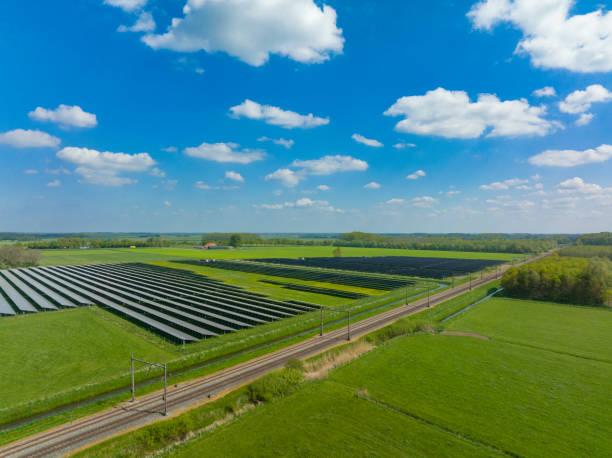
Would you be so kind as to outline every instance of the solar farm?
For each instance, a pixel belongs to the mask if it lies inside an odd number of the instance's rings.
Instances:
[[[276,258],[251,260],[265,263],[309,267],[334,269],[394,275],[423,277],[439,279],[457,275],[464,275],[500,265],[504,261],[474,259],[438,258],[399,256],[375,256],[371,257],[319,257],[297,258]]]
[[[181,269],[173,269],[140,263],[42,267],[0,270],[0,314],[33,313],[95,304],[104,307],[118,315],[173,341],[187,343],[224,334],[293,316],[317,309],[317,305],[296,301],[281,301]]]

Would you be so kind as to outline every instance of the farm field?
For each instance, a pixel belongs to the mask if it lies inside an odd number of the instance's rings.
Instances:
[[[448,329],[483,334],[496,340],[538,348],[566,354],[612,362],[612,340],[610,336],[612,329],[612,310],[605,308],[566,305],[555,303],[494,297],[484,304],[469,310],[456,319],[449,322]]]
[[[177,354],[169,348],[159,344],[159,339],[126,321],[122,326],[118,326],[113,315],[97,308],[83,307],[77,309],[0,318],[0,347],[4,356],[2,362],[3,369],[0,384],[0,424],[15,410],[25,411],[30,403],[44,399],[61,398],[63,393],[81,385],[85,392],[93,383],[119,375],[125,375],[129,370],[131,352],[137,354],[146,359],[163,360],[174,358]]]
[[[247,247],[234,250],[201,250],[189,248],[157,248],[70,250],[42,250],[42,265],[78,264],[116,262],[156,262],[167,261],[181,258],[212,259],[230,259],[298,257],[311,257],[332,256],[334,247],[310,247],[287,246],[283,247]],[[483,259],[509,261],[523,257],[523,255],[504,253],[457,252],[453,251],[413,250],[373,248],[362,248],[342,247],[343,256],[405,256],[438,257],[465,259]]]
[[[363,454],[399,455],[459,456],[481,452],[490,456],[500,453],[522,456],[607,456],[612,446],[612,400],[608,392],[612,369],[609,340],[612,312],[582,307],[494,298],[484,302],[453,319],[447,329],[476,332],[489,336],[490,340],[450,335],[423,335],[396,338],[335,371],[323,382],[307,382],[295,393],[249,412],[217,430],[185,443],[173,451],[172,456],[193,456],[210,453],[216,456],[272,456],[296,438],[305,451],[304,455],[359,454],[362,437],[381,448]],[[420,437],[428,437],[423,429],[433,428],[439,436],[431,441],[429,450],[421,451],[418,445]],[[578,354],[591,345],[590,359],[564,353],[564,346],[575,346]],[[400,420],[391,420],[396,415],[414,424],[406,424],[397,435],[394,429]],[[248,449],[229,441],[228,437],[247,437]],[[456,439],[467,440],[474,449],[468,450]],[[563,336],[571,322],[576,330]],[[593,331],[593,337],[584,337]]]

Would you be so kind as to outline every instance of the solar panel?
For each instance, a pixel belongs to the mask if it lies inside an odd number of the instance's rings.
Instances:
[[[9,303],[0,292],[0,315],[15,315],[15,312]]]
[[[79,290],[97,304],[105,306],[133,319],[158,331],[166,335],[179,340],[179,341],[192,342],[197,340],[196,338],[157,321],[146,316],[115,303],[103,297],[91,292],[82,290],[79,287],[74,289]],[[57,281],[68,286],[71,284],[58,278]],[[50,275],[46,271],[45,274]]]
[[[2,271],[2,273],[19,291],[26,296],[39,307],[46,310],[57,310],[57,307],[48,300],[27,285],[9,271]]]
[[[93,305],[92,301],[69,290],[46,278],[42,276],[37,272],[36,268],[31,268],[27,269],[23,269],[23,272],[39,281],[50,288],[64,295],[69,297],[73,302],[79,305]]]
[[[27,284],[41,293],[45,295],[58,304],[64,307],[76,307],[73,303],[67,299],[51,290],[45,286],[33,279],[26,276],[24,273],[17,269],[11,269],[10,272],[17,276],[21,280]]]
[[[0,275],[0,287],[18,309],[22,312],[37,312],[37,309],[12,286]],[[5,271],[0,271],[1,275]]]
[[[60,271],[58,267],[50,267],[51,271],[65,279],[72,281],[89,291],[93,292],[99,296],[105,297],[113,301],[137,310],[141,314],[154,316],[156,319],[166,323],[174,328],[178,328],[186,332],[190,332],[199,337],[210,337],[217,335],[207,330],[166,314],[141,305],[130,300],[124,298],[113,292],[108,291],[109,288],[99,287],[93,286],[84,281],[78,280]]]

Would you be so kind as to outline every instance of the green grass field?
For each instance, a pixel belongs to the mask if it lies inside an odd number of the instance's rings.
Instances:
[[[455,456],[502,453],[517,456],[608,456],[612,446],[612,402],[609,390],[612,373],[610,336],[612,331],[612,312],[600,309],[496,298],[482,303],[452,320],[449,329],[474,332],[490,336],[490,340],[448,335],[424,335],[396,338],[332,373],[325,382],[306,383],[296,393],[253,410],[215,431],[186,442],[172,452],[172,456],[268,456],[281,454],[306,456],[399,455]]]
[[[73,250],[43,250],[42,265],[78,264],[118,262],[159,262],[184,258],[235,259],[286,257],[286,258],[332,256],[334,248],[317,246],[309,247],[287,246],[283,247],[268,247],[242,248],[234,250],[200,250],[188,248],[156,248]],[[502,253],[485,253],[442,251],[365,248],[355,248],[347,247],[342,249],[344,256],[400,256],[439,257],[469,259],[483,259],[508,261],[521,257],[521,255]]]
[[[449,322],[448,329],[483,334],[495,340],[533,347],[576,356],[601,360],[612,363],[612,309],[565,305],[556,303],[500,298],[496,297],[468,311]]]
[[[2,351],[2,375],[0,379],[0,423],[17,410],[26,411],[28,405],[47,399],[61,398],[64,392],[68,392],[78,386],[85,390],[99,381],[121,374],[129,374],[131,352],[147,360],[164,360],[174,357],[174,353],[158,345],[154,336],[149,336],[150,341],[141,337],[145,333],[127,321],[122,328],[113,323],[110,314],[98,309],[81,308],[4,318],[0,319],[0,347]]]

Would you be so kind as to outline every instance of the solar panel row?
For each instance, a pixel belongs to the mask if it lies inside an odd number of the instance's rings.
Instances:
[[[0,315],[51,310],[63,307],[96,304],[107,308],[123,317],[173,340],[181,342],[190,342],[278,320],[319,308],[307,303],[278,301],[189,271],[136,263],[71,266],[59,266],[4,270],[0,271]]]

